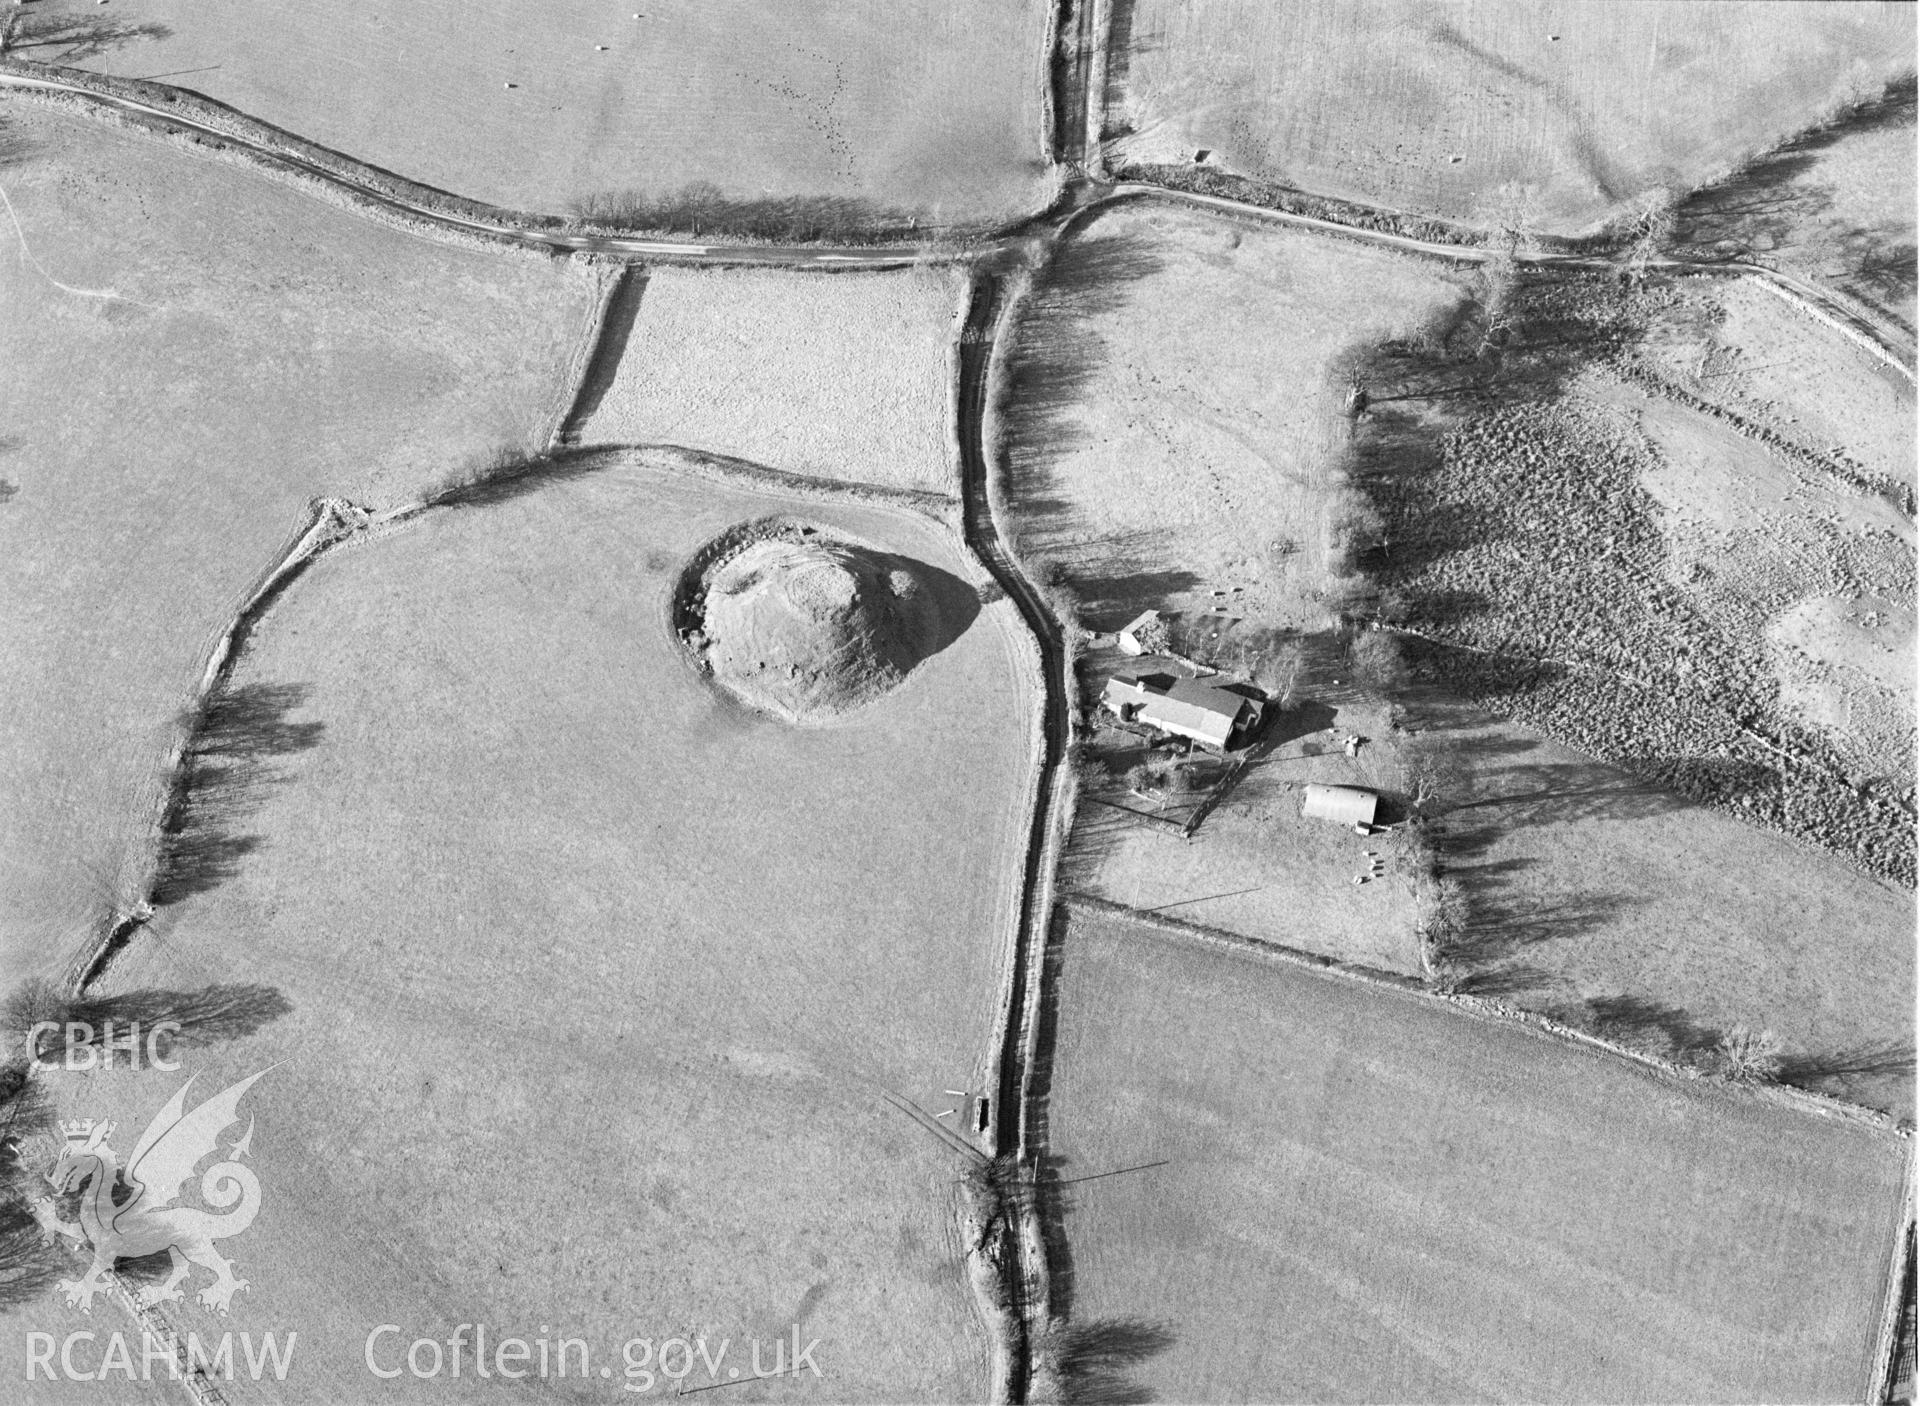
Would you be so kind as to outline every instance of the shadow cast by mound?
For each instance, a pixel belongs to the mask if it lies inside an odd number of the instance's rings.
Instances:
[[[822,721],[865,705],[898,686],[925,661],[946,650],[970,628],[983,606],[979,588],[930,563],[846,538],[801,518],[771,517],[736,524],[698,548],[679,573],[673,599],[672,624],[682,648],[697,672],[720,692],[759,713],[793,723]]]
[[[948,571],[921,560],[892,553],[874,553],[874,559],[889,576],[898,573],[912,580],[917,588],[906,597],[905,604],[909,625],[903,647],[895,657],[903,674],[949,648],[965,634],[978,617],[982,603],[979,589]]]

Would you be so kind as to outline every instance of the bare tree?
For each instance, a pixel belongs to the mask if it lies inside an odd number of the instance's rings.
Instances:
[[[1518,284],[1518,263],[1511,250],[1501,247],[1493,247],[1477,272],[1474,281],[1474,299],[1480,311],[1480,334],[1475,351],[1475,359],[1483,358],[1507,342],[1515,325],[1514,295]]]
[[[1389,633],[1378,630],[1365,630],[1353,638],[1348,649],[1350,663],[1356,680],[1362,687],[1375,694],[1386,694],[1400,687],[1407,681],[1408,671],[1400,651],[1398,641]]]
[[[1475,211],[1475,218],[1488,229],[1487,242],[1489,247],[1504,251],[1511,258],[1524,260],[1540,253],[1540,231],[1541,213],[1538,187],[1529,182],[1508,181],[1501,184]]]
[[[1754,1031],[1744,1025],[1736,1025],[1721,1038],[1714,1052],[1720,1076],[1732,1082],[1749,1083],[1775,1082],[1780,1076],[1783,1064],[1780,1042],[1771,1030]]]
[[[1252,673],[1253,682],[1280,708],[1290,708],[1296,703],[1307,672],[1307,655],[1304,647],[1299,641],[1289,640],[1275,646],[1256,666]]]
[[[1631,226],[1634,233],[1634,241],[1629,251],[1627,265],[1629,276],[1637,281],[1643,278],[1654,263],[1665,256],[1673,238],[1677,202],[1674,193],[1667,187],[1657,186],[1641,193],[1635,201]]]

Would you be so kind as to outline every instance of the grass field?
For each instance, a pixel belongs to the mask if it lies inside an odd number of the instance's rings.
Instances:
[[[545,484],[522,497],[433,516],[326,556],[270,614],[238,682],[297,682],[309,691],[297,716],[326,729],[248,824],[269,841],[228,884],[166,911],[112,972],[116,987],[258,980],[284,990],[296,1010],[261,1035],[222,1050],[218,1075],[287,1060],[256,1092],[255,1161],[268,1201],[241,1254],[255,1272],[232,1323],[298,1327],[314,1358],[293,1399],[337,1400],[374,1389],[359,1361],[366,1332],[385,1321],[444,1340],[459,1322],[554,1326],[603,1346],[647,1336],[818,1337],[824,1382],[739,1384],[743,1399],[978,1399],[988,1390],[986,1334],[963,1271],[955,1221],[964,1160],[887,1101],[891,1090],[940,1115],[985,1080],[1015,907],[1035,737],[1037,670],[1010,602],[980,605],[968,629],[885,696],[835,725],[795,729],[724,702],[683,660],[667,616],[676,573],[695,549],[734,523],[782,512],[974,581],[948,532],[897,510],[839,507],[627,468]]]
[[[1465,987],[1680,1063],[1695,1063],[1736,1027],[1772,1032],[1779,1041],[1783,1076],[1808,1088],[1911,1119],[1913,1100],[1913,906],[1911,894],[1825,854],[1604,766],[1519,725],[1453,704],[1410,708],[1411,746],[1432,762],[1441,782],[1437,841],[1446,873],[1466,890],[1469,920],[1453,953],[1470,974]]]
[[[119,0],[108,28],[126,37],[65,61],[58,46],[20,53],[135,77],[160,75],[364,161],[454,193],[517,209],[559,212],[581,197],[632,189],[654,194],[707,182],[734,196],[841,196],[917,212],[936,223],[1005,219],[1047,203],[1041,112],[1046,6],[1034,0],[998,0],[990,6],[926,5],[908,14],[881,3],[770,5],[761,0],[692,4],[679,0],[550,0],[532,14],[514,3],[317,8],[284,0]],[[77,0],[47,0],[91,18],[97,11]]]
[[[1348,442],[1345,368],[1353,354],[1381,339],[1411,335],[1461,302],[1461,289],[1436,265],[1341,242],[1162,206],[1132,205],[1101,216],[1066,243],[1019,319],[1001,415],[1019,540],[1040,570],[1052,570],[1083,600],[1088,626],[1112,630],[1148,606],[1194,619],[1197,639],[1226,648],[1253,627],[1322,630],[1331,618],[1324,596],[1342,504],[1340,468]]]
[[[644,289],[615,303],[629,320],[609,327],[623,352],[598,404],[579,429],[583,442],[670,443],[753,461],[794,474],[958,495],[957,466],[947,429],[964,288],[951,271],[828,275],[749,271],[715,272],[660,269],[647,276]]]
[[[1203,147],[1225,169],[1341,198],[1474,222],[1488,219],[1503,186],[1531,187],[1530,216],[1542,231],[1572,233],[1604,222],[1640,191],[1657,185],[1688,191],[1822,118],[1842,102],[1876,95],[1888,79],[1913,69],[1913,12],[1900,5],[1552,3],[1437,3],[1433,0],[1370,0],[1276,6],[1247,1],[1144,0],[1118,7],[1121,53],[1109,91],[1108,127],[1117,137],[1115,161],[1185,162]],[[1912,163],[1902,156],[1886,172],[1897,180]]]
[[[1114,1366],[1121,1379],[1166,1400],[1459,1401],[1838,1401],[1864,1398],[1907,1171],[1907,1146],[1890,1134],[1705,1083],[1669,1080],[1612,1057],[1416,997],[1083,917],[1065,934],[1048,1141],[1063,1179],[1163,1162],[1065,1189],[1072,1318],[1141,1353]]]
[[[1738,255],[1836,288],[1892,319],[1911,336],[1915,325],[1915,86],[1911,76],[1838,120],[1760,156],[1729,179],[1697,193],[1678,207],[1675,228],[1679,251],[1694,255]]]
[[[1,225],[9,251],[0,261],[0,348],[9,380],[0,420],[0,589],[10,605],[0,618],[0,704],[13,722],[0,761],[0,955],[16,975],[52,969],[89,937],[110,906],[136,897],[175,718],[198,685],[208,649],[257,580],[304,529],[313,496],[342,494],[373,505],[401,501],[482,454],[542,443],[567,391],[566,370],[583,336],[593,290],[562,265],[441,248],[315,202],[288,189],[164,145],[10,102],[0,106],[14,152],[0,173],[20,226]]]

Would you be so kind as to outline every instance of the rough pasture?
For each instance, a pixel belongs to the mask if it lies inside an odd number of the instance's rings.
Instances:
[[[402,502],[479,459],[542,445],[559,413],[592,302],[591,284],[562,264],[462,251],[408,237],[232,167],[87,122],[9,101],[0,105],[14,149],[1,174],[20,225],[0,266],[0,349],[9,371],[0,427],[0,586],[10,606],[0,619],[0,699],[11,722],[0,760],[0,954],[17,974],[52,970],[94,933],[110,906],[133,903],[143,882],[166,758],[211,646],[260,577],[303,530],[313,497],[344,496],[374,507]]]
[[[991,1054],[1032,776],[1037,671],[1008,602],[980,603],[971,570],[946,531],[912,515],[681,481],[633,467],[521,484],[521,495],[431,515],[326,556],[276,608],[248,656],[247,679],[299,681],[308,689],[301,714],[327,727],[251,822],[269,840],[230,881],[167,911],[113,969],[115,987],[256,979],[284,990],[295,1013],[222,1054],[236,1067],[289,1061],[258,1089],[255,1164],[274,1201],[247,1238],[256,1287],[235,1312],[312,1334],[314,1390],[367,1386],[361,1342],[381,1322],[445,1340],[460,1322],[556,1326],[603,1346],[642,1336],[820,1337],[824,1391],[836,1399],[976,1399],[988,1389],[986,1335],[963,1270],[955,1216],[966,1159],[889,1101],[898,1094],[934,1115],[968,1104],[941,1091],[981,1088]],[[958,632],[892,691],[831,725],[797,728],[737,708],[688,667],[668,619],[674,580],[691,552],[731,525],[779,513],[921,562]],[[790,1382],[740,1386],[747,1399],[777,1399]]]

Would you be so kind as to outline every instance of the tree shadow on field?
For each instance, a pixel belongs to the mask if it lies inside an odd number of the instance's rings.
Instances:
[[[195,990],[147,989],[100,997],[69,996],[42,979],[21,984],[0,1007],[0,1034],[9,1050],[0,1072],[0,1313],[32,1303],[51,1290],[73,1266],[44,1233],[31,1205],[48,1191],[43,1175],[50,1159],[56,1124],[45,1082],[30,1077],[29,1055],[57,1062],[65,1047],[42,1040],[41,1049],[27,1050],[28,1037],[37,1021],[58,1022],[57,1040],[64,1042],[67,1022],[84,1022],[92,1028],[88,1044],[98,1049],[105,1042],[107,1021],[112,1020],[118,1038],[139,1022],[143,1060],[150,1052],[166,1059],[178,1046],[207,1044],[251,1034],[292,1008],[276,988],[257,985],[217,985]],[[120,1261],[116,1270],[138,1282],[151,1282],[171,1271],[170,1256],[162,1254]],[[161,1031],[150,1047],[146,1041],[166,1020],[178,1023],[177,1034]],[[58,1208],[66,1220],[75,1217],[75,1205]]]
[[[1770,812],[1782,806],[1786,788],[1778,765],[1739,757],[1670,756],[1654,754],[1624,756],[1621,764],[1654,784],[1678,793],[1677,807],[1694,802],[1730,807],[1744,806]]]
[[[166,40],[174,31],[163,23],[36,6],[15,12],[13,28],[6,45],[7,51],[21,53],[37,62],[55,65],[71,65],[91,60],[137,42]]]
[[[1061,240],[1019,317],[1010,342],[997,408],[1008,493],[1019,524],[1018,536],[1022,547],[1067,565],[1070,584],[1110,582],[1151,569],[1146,541],[1134,540],[1110,556],[1100,543],[1083,553],[1077,543],[1093,534],[1057,472],[1062,459],[1085,441],[1079,413],[1098,383],[1109,352],[1099,330],[1101,319],[1125,308],[1133,286],[1159,272],[1164,262],[1149,244],[1129,236],[1089,232]]]
[[[782,242],[881,240],[905,236],[918,228],[924,217],[916,212],[887,207],[862,197],[826,195],[732,196],[711,182],[696,181],[662,193],[633,190],[593,192],[574,201],[571,210],[581,220],[608,227],[701,235],[724,234]]]
[[[1089,803],[1077,807],[1068,841],[1059,860],[1056,880],[1060,892],[1067,895],[1095,892],[1106,863],[1136,826],[1154,823],[1130,815],[1117,807],[1142,805],[1138,799],[1129,795],[1117,797],[1110,805],[1090,796]],[[1086,785],[1086,792],[1113,789],[1110,783],[1102,786]]]
[[[1721,1042],[1722,1032],[1700,1022],[1684,1009],[1640,996],[1620,995],[1586,998],[1583,1010],[1571,1009],[1560,1013],[1565,1022],[1586,1028],[1599,1037],[1685,1065],[1714,1050]]]
[[[589,363],[559,436],[563,443],[575,444],[584,425],[593,418],[613,384],[624,358],[648,285],[648,275],[642,268],[625,268],[617,276],[617,282],[608,299],[600,333],[591,351]]]
[[[18,1043],[28,1056],[50,1063],[58,1060],[66,1041],[68,1024],[86,1025],[90,1033],[84,1044],[104,1049],[109,1022],[123,1036],[136,1024],[144,1038],[166,1024],[172,1029],[160,1030],[151,1052],[169,1059],[176,1047],[199,1047],[247,1036],[294,1009],[279,988],[257,984],[216,984],[192,990],[147,988],[109,995],[66,995],[46,981],[29,981],[15,991],[0,1010],[0,1033]],[[34,1024],[53,1021],[62,1029],[42,1034],[37,1048],[25,1048]],[[141,1059],[149,1054],[143,1043]]]
[[[1545,898],[1531,892],[1509,893],[1498,866],[1447,866],[1447,874],[1461,882],[1468,896],[1468,913],[1457,936],[1446,944],[1441,955],[1479,970],[1474,975],[1512,991],[1524,975],[1526,986],[1539,984],[1547,979],[1538,969],[1523,973],[1511,968],[1492,969],[1532,947],[1545,943],[1578,938],[1617,923],[1623,914],[1644,905],[1644,900],[1630,893],[1565,895]]]
[[[1060,1388],[1060,1400],[1068,1406],[1138,1406],[1158,1400],[1154,1391],[1130,1379],[1130,1371],[1172,1347],[1177,1337],[1166,1324],[1137,1318],[1108,1318],[1079,1323],[1068,1322],[1055,1330],[1049,1344]]]
[[[1674,252],[1697,259],[1747,260],[1795,248],[1818,249],[1826,261],[1821,276],[1905,324],[1916,289],[1916,247],[1912,222],[1898,220],[1876,228],[1840,222],[1834,215],[1835,190],[1818,182],[1822,156],[1851,138],[1914,127],[1916,115],[1916,80],[1912,73],[1890,81],[1880,95],[1849,106],[1830,119],[1749,160],[1723,181],[1692,193],[1675,209]]]
[[[1675,209],[1673,238],[1676,251],[1692,258],[1742,258],[1789,242],[1830,207],[1833,193],[1823,188],[1800,183],[1817,168],[1821,157],[1849,138],[1914,126],[1916,114],[1916,79],[1912,73],[1891,79],[1879,95],[1847,106],[1829,119],[1748,160],[1725,179],[1688,194]]]
[[[1346,512],[1332,524],[1332,538],[1346,575],[1335,602],[1349,619],[1413,631],[1402,644],[1446,667],[1414,670],[1428,679],[1470,668],[1478,677],[1467,695],[1536,688],[1540,680],[1497,676],[1539,670],[1540,661],[1460,650],[1422,636],[1440,633],[1496,608],[1498,581],[1449,568],[1453,560],[1480,561],[1522,552],[1526,501],[1508,488],[1545,493],[1545,482],[1563,467],[1550,461],[1581,449],[1579,441],[1541,439],[1540,417],[1589,366],[1624,355],[1645,332],[1615,276],[1491,264],[1464,278],[1463,297],[1408,335],[1356,346],[1333,362],[1331,379],[1349,389],[1349,437],[1337,469],[1351,492]],[[1504,426],[1513,415],[1532,417],[1526,436]],[[1461,432],[1485,425],[1478,440]]]
[[[1100,127],[1095,137],[1104,142],[1126,134],[1112,125],[1123,115],[1134,58],[1159,46],[1142,46],[1136,35],[1137,0],[1107,0],[1109,29],[1105,91],[1098,96],[1100,103]]]
[[[1198,587],[1201,576],[1187,569],[1163,565],[1169,555],[1165,534],[1142,532],[1111,533],[1087,545],[1056,549],[1041,569],[1043,583],[1056,591],[1068,591],[1089,627],[1116,632],[1148,608],[1163,608],[1169,598]]]
[[[1858,1078],[1911,1077],[1916,1069],[1916,1053],[1912,1042],[1884,1042],[1857,1045],[1820,1053],[1789,1054],[1782,1058],[1780,1076],[1783,1081],[1804,1087],[1813,1087],[1825,1082]]]
[[[463,478],[442,489],[430,499],[430,506],[462,509],[493,506],[526,496],[550,485],[578,480],[592,475],[608,467],[612,461],[604,452],[587,449],[523,455],[507,450],[474,466]]]
[[[1553,973],[1517,960],[1531,949],[1556,941],[1591,938],[1618,924],[1648,900],[1633,892],[1542,892],[1537,875],[1549,861],[1532,854],[1502,854],[1507,840],[1530,831],[1550,830],[1557,823],[1640,820],[1688,809],[1690,802],[1659,783],[1583,759],[1550,760],[1540,755],[1544,740],[1495,725],[1487,715],[1428,686],[1416,690],[1403,715],[1411,731],[1402,745],[1408,770],[1422,789],[1423,834],[1442,877],[1458,886],[1462,907],[1436,952],[1461,969],[1454,989],[1487,996],[1544,991],[1560,982]]]
[[[290,722],[289,715],[302,704],[308,691],[304,685],[259,684],[217,688],[199,707],[182,718],[189,737],[164,810],[152,902],[159,908],[209,890],[237,874],[241,861],[265,842],[261,836],[240,833],[238,826],[264,801],[267,792],[288,778],[271,760],[310,749],[322,740],[324,722]]]

